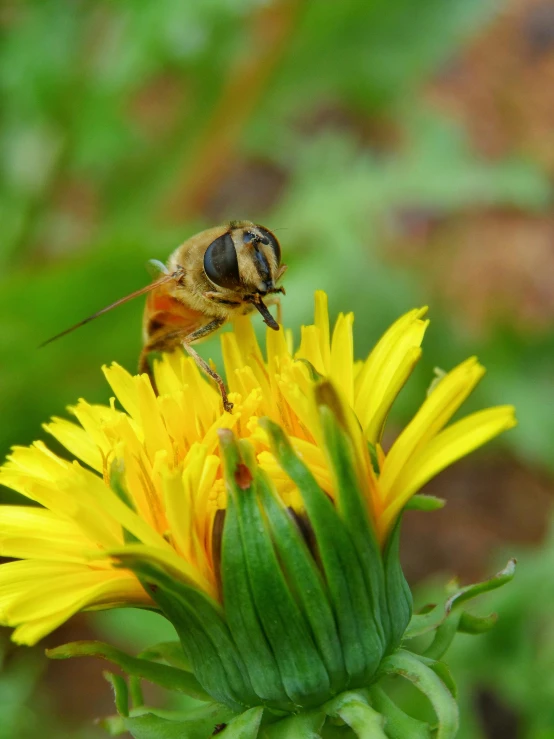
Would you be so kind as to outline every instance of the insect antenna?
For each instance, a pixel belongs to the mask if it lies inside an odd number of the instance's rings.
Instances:
[[[167,274],[147,286],[137,290],[128,295],[101,309],[90,316],[59,333],[40,344],[39,349],[81,327],[111,310],[135,298],[145,294],[155,289],[161,285],[176,280],[177,274]]]

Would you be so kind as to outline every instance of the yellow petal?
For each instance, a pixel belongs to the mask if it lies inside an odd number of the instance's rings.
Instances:
[[[315,294],[315,323],[320,339],[320,353],[323,361],[324,373],[327,375],[330,371],[331,361],[330,334],[328,308],[328,300],[327,295],[324,291],[318,290]]]
[[[174,576],[184,581],[188,582],[201,589],[213,598],[217,598],[217,591],[215,584],[204,579],[196,568],[184,559],[178,556],[173,549],[168,549],[164,550],[154,547],[137,544],[132,543],[107,552],[107,556],[118,558],[121,557],[124,562],[126,556],[136,557],[139,560],[143,560],[165,568]]]
[[[339,387],[349,406],[352,407],[354,398],[353,376],[354,372],[353,361],[353,338],[352,329],[354,317],[352,313],[345,315],[341,313],[338,318],[333,333],[331,345],[331,366],[330,377],[338,388]]]
[[[136,379],[137,399],[141,425],[144,431],[144,446],[150,460],[153,461],[157,452],[161,449],[171,455],[173,450],[170,437],[168,433],[161,414],[158,399],[154,392],[150,381],[147,376],[143,375]]]
[[[516,425],[513,406],[500,406],[476,412],[453,424],[438,434],[418,453],[412,457],[401,473],[390,496],[391,501],[384,516],[384,525],[389,526],[407,502],[425,483],[445,468],[506,430]]]
[[[50,451],[42,441],[36,441],[29,447],[13,447],[11,454],[8,457],[8,461],[0,471],[15,472],[47,481],[55,481],[59,475],[70,468],[70,464]]]
[[[406,357],[409,356],[415,363],[420,355],[412,351],[419,347],[429,322],[422,319],[428,309],[424,307],[409,312],[396,321],[385,333],[370,353],[356,379],[355,399],[354,408],[369,441],[374,444],[379,441],[383,421],[406,379],[405,372],[399,371],[401,367],[406,367]]]
[[[483,375],[485,371],[474,357],[467,360],[443,377],[426,399],[412,420],[399,436],[388,453],[380,475],[379,483],[386,499],[390,501],[393,494],[395,483],[411,456],[424,447],[445,425],[472,391]]]
[[[107,546],[114,546],[122,539],[121,527],[106,512],[96,498],[87,496],[82,479],[76,479],[80,471],[85,472],[76,462],[71,465],[57,458],[40,442],[29,448],[14,448],[7,464],[0,468],[0,482],[33,500],[50,509],[62,519],[72,519],[89,539]],[[99,480],[93,473],[87,473],[94,479]]]
[[[364,429],[364,434],[367,440],[372,444],[376,444],[381,440],[386,420],[394,401],[409,378],[415,366],[421,357],[422,351],[419,347],[409,347],[403,356],[398,356],[398,363],[395,368],[391,367],[390,381],[387,387],[383,389],[380,404],[372,409],[368,407],[369,412],[366,416],[366,423]]]
[[[268,373],[270,378],[274,378],[281,369],[283,361],[290,360],[290,353],[285,330],[281,328],[278,332],[268,328],[266,334],[266,342]]]
[[[318,374],[327,375],[329,368],[325,363],[321,351],[321,338],[319,328],[313,326],[301,326],[301,340],[299,349],[295,357],[304,359],[311,363]]]
[[[147,604],[152,602],[133,575],[124,571],[92,569],[84,566],[26,560],[4,564],[0,568],[0,619],[3,624],[17,627],[11,638],[17,643],[32,645],[63,623],[75,613],[88,607],[112,604]]]
[[[83,428],[65,419],[54,417],[49,424],[43,424],[43,428],[75,456],[88,465],[97,471],[102,472],[104,460],[101,450],[91,437]]]
[[[263,358],[251,319],[247,314],[236,318],[233,323],[233,327],[242,356],[242,360],[241,364],[247,364],[253,367],[263,362]]]
[[[61,519],[49,510],[32,506],[21,506],[3,505],[1,509],[0,522],[0,556],[14,558],[44,559],[62,562],[84,562],[86,550],[95,547],[94,542],[86,539],[80,529],[73,521]]]

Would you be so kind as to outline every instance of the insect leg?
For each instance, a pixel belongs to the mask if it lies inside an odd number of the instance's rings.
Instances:
[[[218,385],[222,399],[224,408],[227,412],[231,412],[234,404],[229,401],[224,383],[220,375],[213,370],[209,365],[187,342],[183,340],[183,347],[194,360],[199,367],[208,375],[215,380]]]
[[[266,306],[271,306],[275,305],[277,308],[277,323],[282,326],[282,307],[281,298],[277,295],[273,295],[265,299]]]
[[[153,338],[142,350],[139,362],[139,372],[146,372],[153,379],[147,358],[151,352],[172,349],[180,344],[194,360],[198,367],[206,374],[217,382],[222,398],[224,409],[229,412],[232,410],[233,405],[228,398],[223,380],[196,351],[192,348],[191,343],[207,336],[217,330],[226,320],[221,318],[216,318],[204,326],[191,333],[186,333],[182,330],[174,330]]]
[[[212,301],[219,304],[231,306],[237,306],[242,304],[242,300],[234,300],[222,298],[218,293],[211,291],[203,293],[203,297]]]
[[[214,371],[209,365],[191,346],[193,342],[203,338],[219,328],[226,320],[222,318],[216,318],[208,324],[200,328],[182,339],[182,344],[184,348],[193,359],[199,367],[217,383],[221,394],[224,408],[227,412],[231,412],[233,405],[228,399],[226,389],[223,381],[219,374]]]

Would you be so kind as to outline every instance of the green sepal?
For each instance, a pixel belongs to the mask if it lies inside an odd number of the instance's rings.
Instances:
[[[476,616],[467,612],[462,612],[458,627],[458,631],[462,633],[470,634],[474,635],[486,633],[494,627],[498,621],[498,615],[495,613],[482,617]]]
[[[182,692],[199,700],[211,700],[211,698],[203,689],[196,678],[191,674],[173,667],[130,656],[110,645],[95,641],[79,641],[70,643],[51,649],[46,649],[46,655],[52,659],[63,659],[87,656],[99,657],[116,664],[128,674],[144,679],[168,689]]]
[[[422,613],[413,614],[403,637],[404,640],[415,638],[435,629],[443,622],[447,615],[443,605],[429,605],[422,609]]]
[[[257,484],[258,472],[249,469],[241,458],[237,444],[231,431],[220,429],[219,434],[225,465],[225,479],[236,510],[247,572],[256,611],[275,657],[287,695],[297,705],[319,705],[329,694],[330,681],[324,665],[312,639],[308,625],[298,605],[292,595],[272,543],[267,523],[262,514],[257,497]]]
[[[304,358],[298,358],[296,361],[306,366],[308,370],[311,381],[315,383],[324,379],[323,375],[322,375],[317,371],[312,363],[308,359]]]
[[[277,494],[268,476],[260,470],[258,480],[258,496],[268,521],[279,558],[308,622],[315,642],[329,676],[331,693],[340,692],[346,684],[347,677],[339,638],[332,609],[329,603],[327,590],[320,573],[296,523]]]
[[[114,700],[117,712],[120,716],[127,717],[129,714],[129,694],[127,682],[123,676],[106,671],[104,671],[103,674],[104,678],[109,682],[113,690],[114,696]]]
[[[128,732],[125,723],[126,718],[119,715],[111,715],[113,716],[102,717],[96,720],[96,724],[110,736],[118,736],[122,734],[128,734]]]
[[[163,660],[172,666],[187,672],[193,672],[190,664],[186,657],[181,643],[177,641],[161,642],[151,646],[146,649],[138,655],[140,658],[154,660]]]
[[[384,716],[386,721],[385,726],[386,735],[391,739],[431,739],[431,730],[428,724],[410,716],[400,709],[388,695],[377,684],[370,689],[372,705]]]
[[[142,679],[136,676],[132,675],[129,678],[129,694],[133,710],[143,708],[145,703],[142,688]]]
[[[503,586],[512,580],[515,574],[516,566],[516,561],[513,557],[508,562],[504,568],[490,578],[482,582],[469,585],[457,590],[448,600],[445,605],[445,609],[448,611],[457,606],[484,593],[489,592]]]
[[[206,739],[211,736],[217,726],[231,720],[233,716],[232,710],[215,702],[197,709],[185,713],[165,711],[148,712],[126,718],[124,720],[125,729],[136,739]]]
[[[212,698],[231,707],[236,711],[243,710],[245,705],[256,700],[244,663],[231,636],[219,605],[206,595],[182,581],[177,580],[159,567],[144,561],[131,554],[122,554],[117,557],[123,565],[135,573],[175,628],[187,657],[199,682]]]
[[[443,509],[446,504],[445,500],[437,497],[425,494],[416,494],[411,497],[404,507],[404,510],[415,510],[427,512]]]
[[[320,739],[319,733],[325,722],[326,716],[324,709],[320,709],[303,713],[283,719],[264,728],[262,732],[262,739]]]
[[[380,475],[379,459],[378,456],[377,449],[375,445],[368,441],[367,442],[367,447],[371,464],[374,472],[377,477]]]
[[[403,572],[401,565],[399,553],[399,546],[401,518],[399,518],[389,536],[383,556],[385,571],[385,580],[386,596],[390,622],[389,652],[394,650],[401,642],[410,621],[412,614],[413,601],[412,594]]]
[[[458,692],[456,684],[448,666],[442,661],[430,658],[425,655],[415,654],[417,659],[432,670],[441,680],[446,686],[455,699],[458,697]]]
[[[351,727],[359,739],[387,739],[384,729],[385,718],[370,706],[364,694],[360,692],[345,692],[325,705],[327,715],[342,719],[347,725]]]
[[[265,417],[258,422],[268,434],[273,454],[283,469],[296,485],[301,496],[317,541],[318,550],[328,586],[341,640],[345,664],[351,685],[356,687],[367,685],[373,677],[381,659],[380,650],[375,648],[376,641],[375,628],[359,561],[348,531],[330,499],[321,489],[309,469],[296,454],[287,437],[278,425]]]
[[[171,721],[151,713],[147,713],[140,716],[127,718],[123,721],[126,729],[134,739],[201,739],[201,735],[189,724],[188,725],[183,722]]]
[[[225,729],[218,734],[223,739],[257,739],[264,708],[260,707],[254,707],[235,717],[228,723]]]
[[[428,698],[435,712],[438,723],[436,729],[436,739],[453,739],[456,735],[458,729],[459,719],[457,704],[449,689],[433,670],[425,664],[415,655],[405,650],[399,650],[384,659],[380,670],[380,674],[396,674],[406,678]]]
[[[461,615],[460,611],[450,612],[448,617],[437,627],[434,637],[431,643],[423,653],[425,657],[438,660],[444,655],[451,644],[457,632]]]
[[[336,392],[330,383],[323,383],[316,388],[316,398],[319,405],[319,413],[325,440],[325,449],[330,459],[332,471],[334,475],[338,510],[350,534],[360,560],[365,582],[368,600],[371,604],[376,638],[380,651],[384,653],[391,634],[391,629],[385,594],[385,582],[382,557],[375,533],[375,529],[369,517],[368,503],[364,498],[353,443],[348,435],[346,421],[339,423],[343,410]]]
[[[221,571],[225,617],[233,638],[244,660],[254,690],[262,701],[292,709],[293,708],[284,689],[277,664],[263,631],[253,602],[251,590],[248,580],[236,508],[233,497],[229,495],[227,503],[221,553]]]
[[[516,561],[511,558],[504,569],[485,581],[457,589],[447,600],[443,606],[427,606],[422,613],[413,615],[404,635],[404,639],[411,639],[436,629],[440,630],[446,622],[451,620],[452,616],[463,603],[480,595],[500,587],[511,581],[515,573]],[[466,633],[478,634],[486,632],[494,626],[498,618],[494,613],[484,617],[475,616],[466,612],[457,612],[457,630]],[[452,641],[455,633],[451,625],[444,628],[435,648],[438,650],[439,644],[446,645],[441,647],[444,651],[432,653],[435,658],[442,655],[448,646],[447,637]]]

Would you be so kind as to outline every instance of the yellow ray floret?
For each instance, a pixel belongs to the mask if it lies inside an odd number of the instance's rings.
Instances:
[[[232,332],[222,335],[225,369],[234,410],[224,414],[218,390],[201,374],[192,360],[179,352],[165,356],[155,365],[157,396],[147,376],[133,376],[116,364],[103,370],[115,396],[108,405],[91,405],[81,399],[70,411],[75,420],[55,418],[43,427],[79,461],[69,462],[51,452],[43,442],[15,449],[0,471],[0,481],[28,498],[35,506],[3,506],[0,512],[0,555],[18,560],[0,566],[0,623],[16,627],[14,639],[31,645],[79,610],[125,604],[154,605],[134,574],[119,566],[118,557],[128,553],[161,565],[177,577],[217,599],[219,592],[217,546],[226,499],[218,447],[217,429],[228,428],[253,444],[260,466],[269,474],[287,507],[301,508],[301,495],[276,461],[258,419],[266,416],[280,424],[320,485],[333,499],[334,481],[324,447],[314,388],[321,376],[331,379],[344,406],[339,410],[348,423],[370,516],[382,546],[408,499],[442,469],[515,424],[513,408],[504,406],[475,413],[453,424],[446,425],[485,373],[475,358],[467,360],[441,378],[385,455],[380,445],[384,424],[394,401],[421,355],[421,345],[428,323],[425,308],[410,311],[393,324],[363,361],[354,362],[353,314],[340,315],[331,332],[325,293],[317,292],[314,324],[302,328],[300,345],[295,352],[290,331],[268,332],[264,355],[248,317],[239,317]]]

